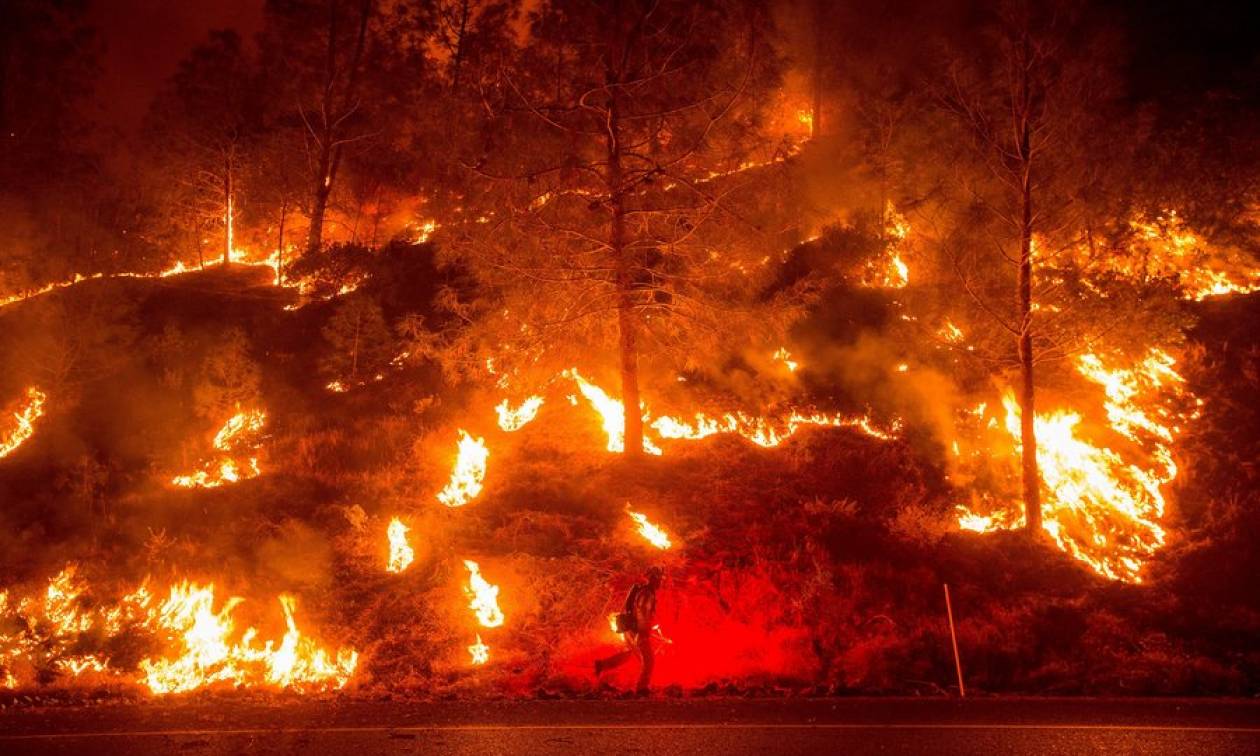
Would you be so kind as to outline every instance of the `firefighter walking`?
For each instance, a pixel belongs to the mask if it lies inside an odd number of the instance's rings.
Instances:
[[[654,654],[650,636],[655,623],[656,595],[663,579],[663,569],[655,565],[646,572],[644,581],[635,584],[627,595],[621,612],[616,615],[616,629],[623,637],[627,646],[626,650],[595,662],[595,673],[597,677],[604,672],[617,668],[637,655],[641,664],[641,670],[636,689],[641,695],[648,692],[654,665]]]

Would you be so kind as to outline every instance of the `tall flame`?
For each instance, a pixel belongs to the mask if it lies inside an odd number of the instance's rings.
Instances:
[[[607,437],[607,451],[621,453],[625,448],[624,406],[622,402],[611,397],[599,387],[582,377],[575,367],[566,371],[564,375],[574,380],[583,396],[601,417],[603,429]],[[648,454],[658,455],[662,454],[662,450],[645,437],[644,449]]]
[[[414,559],[414,551],[408,543],[406,536],[409,529],[399,518],[395,517],[390,522],[387,529],[387,535],[389,543],[389,559],[387,565],[387,571],[393,573],[400,573],[407,569]]]
[[[490,583],[481,575],[478,562],[464,559],[464,564],[469,572],[469,580],[465,590],[470,602],[469,606],[475,613],[480,624],[489,628],[504,625],[504,616],[498,605],[499,587]]]
[[[471,436],[461,428],[456,461],[447,484],[437,495],[437,499],[447,507],[460,507],[477,497],[482,491],[489,453],[483,439]]]
[[[43,415],[46,395],[36,387],[28,387],[25,393],[25,404],[12,414],[12,427],[0,437],[0,460],[14,451],[33,435],[35,421]]]
[[[1067,410],[1039,413],[1036,418],[1037,458],[1045,496],[1043,504],[1044,527],[1063,551],[1084,562],[1102,576],[1139,583],[1143,562],[1166,541],[1161,523],[1166,505],[1163,489],[1179,473],[1170,449],[1181,429],[1180,422],[1197,416],[1198,400],[1188,393],[1169,353],[1151,348],[1143,359],[1129,368],[1108,368],[1097,354],[1085,354],[1078,358],[1077,372],[1102,387],[1109,429],[1128,440],[1142,454],[1139,461],[1128,461],[1123,454],[1089,440],[1080,434],[1081,414]],[[982,514],[961,508],[959,528],[982,532],[1018,524],[1010,511]],[[1018,452],[1020,437],[1020,409],[1011,391],[1003,396],[1004,427]],[[1188,414],[1178,414],[1176,407],[1190,404]]]

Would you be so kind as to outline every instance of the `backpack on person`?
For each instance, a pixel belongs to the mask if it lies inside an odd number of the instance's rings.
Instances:
[[[620,634],[639,632],[634,607],[635,602],[643,586],[637,584],[632,587],[625,600],[622,612],[616,614],[614,620],[616,632]]]

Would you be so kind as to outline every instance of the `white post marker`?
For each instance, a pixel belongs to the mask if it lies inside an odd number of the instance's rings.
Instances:
[[[945,597],[953,651],[955,661],[958,683],[961,698],[965,698],[965,689],[957,643],[951,602],[948,584],[943,584]]]

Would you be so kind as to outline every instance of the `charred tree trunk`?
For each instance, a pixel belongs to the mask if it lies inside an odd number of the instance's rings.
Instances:
[[[634,274],[631,256],[633,252],[626,238],[626,213],[620,136],[617,79],[610,75],[611,90],[608,115],[607,138],[608,178],[612,215],[610,223],[610,250],[615,260],[615,284],[616,288],[622,397],[624,413],[624,451],[627,456],[640,456],[643,452],[643,428],[638,376],[637,315],[633,293]]]
[[[469,0],[461,0],[460,11],[455,47],[452,57],[452,87],[455,91],[459,91],[463,60],[465,55],[467,27],[471,12]]]
[[[352,380],[357,380],[357,376],[359,349],[362,319],[362,312],[356,307],[355,316],[355,322],[351,354],[351,376]]]
[[[360,66],[366,44],[367,29],[372,9],[372,0],[363,0],[354,49],[351,56],[344,92],[339,104],[336,94],[338,74],[337,61],[337,3],[329,2],[328,46],[324,92],[321,102],[320,122],[316,139],[318,145],[317,174],[313,189],[312,206],[306,249],[308,254],[318,252],[322,247],[322,233],[329,199],[341,159],[344,144],[341,125],[353,113]]]
[[[278,228],[278,236],[276,266],[276,285],[283,285],[284,239],[285,228],[288,206],[288,201],[287,197],[281,201]]]
[[[316,183],[313,193],[312,209],[306,247],[307,254],[317,253],[322,247],[322,233],[328,200],[330,194],[332,177],[328,172],[329,160],[330,156],[327,151],[321,150],[319,173],[321,177]]]
[[[1026,513],[1026,527],[1032,533],[1040,532],[1042,525],[1040,502],[1040,478],[1037,457],[1037,446],[1035,430],[1035,385],[1032,331],[1032,196],[1026,173],[1023,190],[1020,261],[1018,279],[1018,303],[1020,315],[1020,330],[1018,340],[1018,352],[1021,381],[1020,395],[1023,496]]]
[[[204,239],[206,234],[211,232],[212,230],[204,219],[200,219],[195,228],[196,240],[196,248],[198,260],[198,268],[203,271],[205,266],[204,251],[205,244]]]
[[[1018,356],[1021,382],[1019,399],[1021,410],[1022,486],[1026,517],[1026,530],[1031,533],[1040,533],[1042,529],[1042,515],[1040,501],[1040,484],[1035,427],[1035,387],[1032,314],[1033,238],[1034,225],[1032,167],[1032,124],[1033,112],[1030,80],[1030,40],[1025,33],[1019,62],[1020,72],[1015,111],[1018,139],[1020,209],[1018,287]]]
[[[811,116],[811,139],[819,136],[821,132],[822,121],[821,117],[822,95],[824,27],[822,21],[825,10],[823,0],[815,0],[812,6],[814,37],[811,85],[812,91]]]
[[[225,224],[224,237],[223,266],[230,264],[232,250],[234,245],[234,198],[233,175],[233,159],[230,151],[225,158],[223,187],[225,212],[224,220]]]

